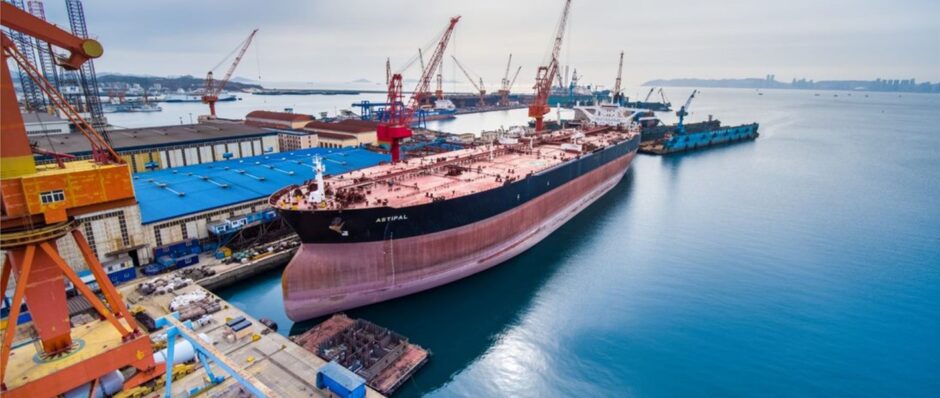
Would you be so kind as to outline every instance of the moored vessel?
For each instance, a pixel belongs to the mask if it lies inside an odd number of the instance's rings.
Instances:
[[[605,126],[536,134],[530,131],[517,137],[502,137],[490,144],[387,164],[335,176],[324,176],[322,164],[316,163],[317,177],[303,186],[288,186],[271,196],[270,203],[298,234],[304,244],[284,271],[282,282],[286,312],[291,319],[303,320],[402,296],[445,284],[495,266],[530,248],[615,186],[621,179],[638,150],[640,135],[638,126],[632,125],[621,129]]]

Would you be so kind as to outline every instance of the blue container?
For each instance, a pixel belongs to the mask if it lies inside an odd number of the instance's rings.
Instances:
[[[322,366],[317,372],[316,377],[316,387],[321,389],[325,388],[342,398],[363,398],[365,395],[365,379],[338,364],[334,360]]]

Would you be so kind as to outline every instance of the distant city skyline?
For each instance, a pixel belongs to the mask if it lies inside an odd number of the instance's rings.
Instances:
[[[151,3],[99,0],[83,2],[90,34],[103,42],[106,55],[95,63],[99,72],[162,76],[185,75],[202,76],[235,48],[255,26],[261,30],[235,75],[263,82],[346,82],[364,78],[384,82],[384,58],[390,57],[395,70],[422,47],[428,47],[452,15],[463,16],[448,50],[495,89],[504,73],[509,52],[513,53],[513,64],[523,66],[517,87],[531,84],[536,65],[544,61],[563,1],[504,2],[487,0],[471,2],[436,2],[428,0],[377,3],[358,0],[339,2],[164,1]],[[619,51],[625,51],[624,84],[637,86],[651,79],[763,77],[771,73],[784,82],[792,79],[833,80],[915,79],[919,82],[940,80],[940,2],[913,0],[901,6],[892,1],[831,1],[824,4],[803,0],[776,3],[746,2],[719,5],[689,1],[671,3],[574,0],[560,62],[577,69],[584,82],[610,86],[615,76]],[[46,0],[47,17],[61,26],[68,25],[63,3]],[[445,61],[445,79],[463,81],[462,75],[449,60]],[[418,65],[405,71],[406,78],[418,77]]]

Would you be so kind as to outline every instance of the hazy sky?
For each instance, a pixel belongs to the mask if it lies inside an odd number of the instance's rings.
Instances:
[[[257,26],[261,31],[236,74],[263,81],[343,82],[361,78],[384,82],[384,57],[391,57],[394,70],[441,32],[450,16],[462,15],[449,51],[496,88],[510,51],[514,54],[514,62],[523,65],[519,83],[531,83],[535,68],[546,54],[563,2],[559,0],[517,1],[500,0],[324,1],[223,1],[163,0],[157,1],[85,0],[85,9],[90,33],[103,43],[106,55],[95,63],[98,71],[158,75],[202,75],[228,54]],[[619,51],[625,51],[624,79],[627,86],[656,78],[704,77],[761,77],[772,72],[780,81],[802,76],[813,79],[870,79],[881,77],[940,81],[940,0],[894,0],[678,1],[574,0],[561,59],[585,75],[584,81],[612,85]],[[67,24],[63,1],[46,0],[47,15],[54,23]],[[446,62],[445,78],[464,79]],[[406,71],[406,77],[415,77],[417,66]]]

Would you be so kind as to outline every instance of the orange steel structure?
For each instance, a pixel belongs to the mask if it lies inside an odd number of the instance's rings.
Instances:
[[[204,93],[202,97],[203,103],[208,104],[210,109],[210,113],[209,118],[216,119],[215,104],[222,91],[232,76],[235,70],[251,43],[258,29],[254,29],[250,34],[246,40],[242,43],[234,60],[227,71],[222,80],[218,81],[214,79],[212,70],[209,71],[205,80]]]
[[[535,119],[535,128],[537,132],[544,129],[543,119],[545,114],[550,113],[550,107],[548,104],[548,98],[550,94],[552,83],[555,79],[558,71],[559,64],[558,59],[570,8],[571,0],[566,0],[561,18],[558,24],[548,65],[538,67],[535,82],[535,97],[528,109],[528,115]]]
[[[162,374],[163,367],[154,364],[149,337],[141,331],[79,229],[73,216],[134,204],[135,198],[129,168],[106,142],[64,99],[33,65],[28,63],[7,35],[0,33],[2,40],[2,59],[0,77],[0,234],[0,248],[6,252],[0,277],[0,291],[5,293],[13,277],[16,283],[7,324],[0,347],[0,388],[4,397],[36,397],[55,396],[95,380],[115,370],[132,367],[138,371],[124,383],[126,387],[135,386]],[[36,166],[18,107],[8,63],[11,59],[36,82],[54,105],[74,123],[91,144],[94,159]],[[95,40],[77,37],[3,1],[0,5],[0,21],[2,25],[68,51],[68,58],[59,61],[64,68],[77,69],[86,61],[104,54],[101,45]],[[100,287],[104,302],[85,285],[58,252],[55,240],[71,236]],[[72,330],[66,304],[65,279],[69,280],[100,315],[101,319]],[[38,336],[38,344],[12,347],[23,302],[29,307]]]

